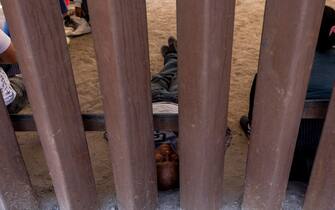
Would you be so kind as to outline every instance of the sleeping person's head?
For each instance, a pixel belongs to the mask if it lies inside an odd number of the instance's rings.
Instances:
[[[328,6],[325,6],[319,35],[317,46],[317,50],[323,52],[321,51],[326,51],[332,48],[335,44],[335,10],[332,8]]]

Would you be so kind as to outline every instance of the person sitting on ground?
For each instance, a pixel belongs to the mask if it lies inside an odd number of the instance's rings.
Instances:
[[[308,87],[307,95],[306,99],[315,99],[328,100],[330,99],[335,79],[335,50],[333,47],[335,44],[335,10],[330,7],[326,6],[324,10],[321,26],[318,39],[314,62]],[[322,130],[324,120],[318,119],[302,119],[300,126],[295,152],[290,174],[290,180],[295,181],[308,182],[311,172],[320,137]],[[242,129],[249,139],[252,126],[252,115],[256,86],[257,74],[253,81],[250,94],[249,105],[249,111],[248,116],[241,116],[240,123]]]
[[[88,9],[87,0],[74,0],[75,10],[75,15],[78,17],[83,18],[88,22],[90,22],[90,19]]]
[[[64,17],[64,25],[66,36],[70,37],[74,37],[79,36],[90,33],[91,32],[91,28],[89,24],[89,15],[88,11],[87,0],[76,0],[74,1],[75,7],[75,15],[72,15],[68,14],[68,10],[64,0],[59,0],[61,7],[62,13]]]
[[[9,78],[4,69],[0,66],[0,90],[2,94],[5,104],[9,113],[12,114],[18,113],[20,111],[28,104],[28,100],[22,77],[18,75],[13,75]],[[11,42],[11,40],[9,36],[5,34],[1,29],[0,31],[0,64],[17,64],[16,55],[15,49]]]
[[[11,64],[6,64],[0,63],[0,67],[4,70],[9,78],[15,77],[16,75],[20,75],[21,73],[20,68],[19,70],[19,65],[17,63]],[[8,25],[6,21],[7,20],[3,20],[5,21],[3,27],[2,26],[2,30],[7,36],[11,37]]]

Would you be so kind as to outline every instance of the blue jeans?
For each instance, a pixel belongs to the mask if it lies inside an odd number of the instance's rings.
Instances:
[[[87,22],[91,21],[90,20],[89,13],[88,9],[87,0],[83,0],[82,3],[82,8],[84,15],[84,17],[82,18],[86,19]]]
[[[65,0],[59,0],[60,5],[61,9],[61,12],[62,14],[66,14],[68,11],[67,7],[64,1]]]
[[[5,33],[10,37],[9,27],[8,26],[7,22],[5,22],[2,30],[3,30],[4,34]]]

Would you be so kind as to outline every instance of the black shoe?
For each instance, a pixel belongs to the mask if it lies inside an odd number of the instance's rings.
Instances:
[[[164,44],[161,48],[161,54],[164,58],[168,53],[169,51],[169,47],[165,45]]]
[[[75,30],[78,26],[78,24],[74,21],[73,21],[69,15],[67,15],[63,18],[64,20],[64,26],[72,28]]]
[[[169,54],[170,53],[177,53],[177,40],[172,36],[171,35],[168,39]]]
[[[243,131],[249,140],[251,132],[251,127],[250,122],[247,116],[242,116],[240,119],[240,125]]]

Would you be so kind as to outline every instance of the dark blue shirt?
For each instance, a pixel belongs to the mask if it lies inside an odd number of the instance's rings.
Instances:
[[[314,62],[310,79],[308,87],[307,95],[306,99],[330,99],[335,80],[335,49],[333,49],[323,53],[316,52]]]
[[[2,30],[3,30],[4,34],[5,33],[10,37],[9,27],[8,26],[7,22],[5,22]]]

